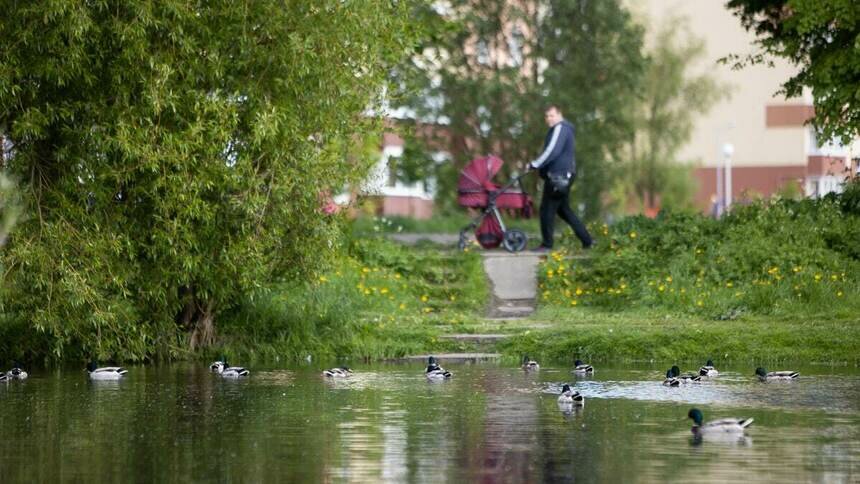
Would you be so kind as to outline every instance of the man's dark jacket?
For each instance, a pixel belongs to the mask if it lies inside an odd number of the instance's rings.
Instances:
[[[543,150],[540,156],[531,162],[531,166],[538,169],[541,177],[546,179],[550,173],[557,175],[568,173],[575,176],[576,172],[575,155],[575,127],[565,119],[550,128],[546,135]]]

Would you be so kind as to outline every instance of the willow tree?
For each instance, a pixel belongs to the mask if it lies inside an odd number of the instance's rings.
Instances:
[[[12,146],[6,168],[20,181],[28,217],[17,226],[4,254],[7,297],[2,311],[38,334],[41,347],[27,350],[52,352],[55,357],[87,356],[138,359],[156,354],[166,356],[213,342],[216,316],[240,296],[272,281],[305,277],[330,250],[336,222],[320,213],[321,195],[363,177],[368,166],[347,166],[340,148],[377,124],[367,115],[379,104],[389,66],[411,50],[410,2],[316,0],[233,2],[148,1],[5,2],[0,32],[0,124]]]

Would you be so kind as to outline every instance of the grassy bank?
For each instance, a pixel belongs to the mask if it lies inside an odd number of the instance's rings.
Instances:
[[[718,221],[696,214],[664,214],[656,219],[629,217],[611,226],[592,226],[599,246],[585,259],[570,259],[579,249],[569,233],[561,237],[560,249],[541,265],[539,275],[539,311],[531,319],[508,323],[484,320],[488,293],[479,255],[429,247],[403,247],[379,237],[369,237],[360,222],[338,266],[306,285],[275,287],[254,296],[221,321],[222,346],[214,351],[246,357],[300,359],[310,353],[321,359],[339,357],[377,359],[414,353],[485,349],[502,350],[511,361],[525,354],[566,364],[576,357],[597,361],[699,361],[711,357],[725,361],[765,364],[787,361],[860,364],[860,215],[857,202],[859,189],[855,183],[844,197],[815,201],[769,201],[735,209],[731,215]],[[508,333],[512,335],[494,348],[479,348],[441,338],[451,333]]]
[[[505,341],[499,348],[509,355],[529,354],[558,362],[570,362],[577,358],[592,361],[672,361],[697,363],[712,357],[721,361],[765,365],[786,361],[860,365],[860,318],[842,311],[776,316],[747,315],[736,319],[723,321],[656,310],[636,309],[625,311],[608,311],[596,308],[579,308],[571,309],[551,307],[541,310],[535,320],[551,321],[549,327],[520,335]]]
[[[466,324],[482,313],[488,296],[480,258],[475,252],[442,251],[432,246],[405,247],[378,237],[356,237],[349,244],[342,257],[331,270],[323,272],[316,280],[308,284],[275,286],[246,299],[236,310],[221,318],[221,344],[209,352],[213,355],[223,353],[244,358],[299,360],[310,354],[319,359],[342,357],[375,359],[401,356],[430,349],[445,350],[447,344],[439,335]]]

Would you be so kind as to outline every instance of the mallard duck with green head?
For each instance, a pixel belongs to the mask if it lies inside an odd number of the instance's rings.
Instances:
[[[791,380],[795,379],[799,377],[799,373],[795,371],[777,371],[767,372],[767,370],[761,367],[758,367],[755,372],[755,374],[761,381],[782,380]]]
[[[692,408],[688,413],[688,417],[695,422],[691,430],[695,437],[710,437],[739,436],[743,435],[747,427],[752,424],[753,418],[740,419],[736,418],[728,418],[707,422],[703,422],[703,415],[702,411],[696,408]]]
[[[690,373],[681,374],[679,367],[676,364],[671,367],[672,376],[680,380],[684,384],[689,383],[700,382],[701,380],[701,376]]]
[[[714,368],[714,364],[712,360],[708,359],[705,365],[700,368],[699,371],[699,376],[713,377],[718,376],[719,372]]]

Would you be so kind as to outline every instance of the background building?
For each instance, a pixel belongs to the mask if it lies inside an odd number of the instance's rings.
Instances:
[[[841,184],[847,174],[857,170],[856,151],[852,152],[852,147],[835,144],[823,145],[816,140],[813,130],[804,123],[814,115],[811,95],[789,99],[777,94],[781,85],[797,71],[782,59],[774,59],[774,66],[759,65],[733,70],[730,65],[719,64],[718,60],[731,54],[745,55],[756,52],[755,36],[742,28],[740,21],[725,6],[725,0],[630,0],[627,5],[647,26],[651,33],[663,22],[685,22],[692,33],[704,41],[706,53],[698,69],[709,70],[717,78],[730,86],[730,95],[696,120],[692,136],[679,155],[679,159],[700,164],[694,173],[698,183],[696,204],[704,210],[712,210],[712,201],[722,199],[726,178],[726,159],[730,161],[730,197],[736,201],[757,196],[768,196],[781,189],[792,191],[791,185],[807,196],[820,196],[829,192],[841,191]]]

